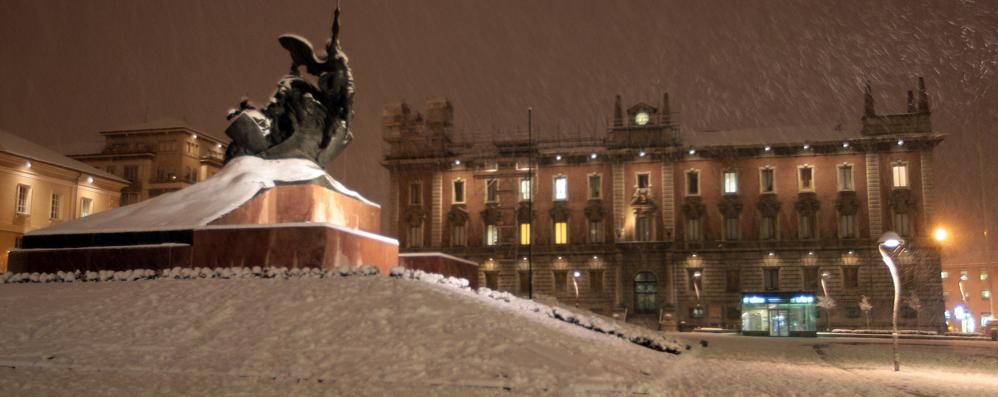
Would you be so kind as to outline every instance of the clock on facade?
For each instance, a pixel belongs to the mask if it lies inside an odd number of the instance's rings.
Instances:
[[[644,126],[645,125],[649,122],[650,118],[648,113],[646,112],[640,112],[635,115],[635,123],[640,126]]]

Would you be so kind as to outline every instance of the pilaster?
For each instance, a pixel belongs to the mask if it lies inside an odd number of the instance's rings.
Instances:
[[[865,162],[866,170],[869,226],[871,239],[878,239],[883,232],[881,193],[880,166],[879,153],[867,153]]]
[[[435,172],[432,179],[431,214],[431,247],[440,247],[442,243],[443,199],[442,195],[443,183],[443,177],[441,172]]]

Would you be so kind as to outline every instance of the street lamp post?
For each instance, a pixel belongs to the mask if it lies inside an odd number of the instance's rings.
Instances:
[[[895,372],[899,371],[898,334],[897,324],[900,295],[900,280],[898,271],[894,259],[903,249],[905,242],[901,237],[894,232],[889,231],[883,234],[878,241],[878,249],[883,261],[888,268],[891,274],[894,287],[894,295],[892,321],[893,355],[893,363]]]

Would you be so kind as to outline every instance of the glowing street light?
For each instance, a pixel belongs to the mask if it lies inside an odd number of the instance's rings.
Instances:
[[[937,227],[934,231],[933,234],[933,238],[938,242],[945,242],[949,237],[949,233],[945,228],[941,227]]]
[[[894,296],[892,322],[893,352],[893,356],[894,372],[899,371],[898,336],[897,323],[900,296],[900,280],[898,270],[895,264],[894,258],[902,252],[905,242],[899,235],[894,232],[888,231],[881,236],[878,240],[878,249],[885,264],[888,268],[891,274],[894,287]]]

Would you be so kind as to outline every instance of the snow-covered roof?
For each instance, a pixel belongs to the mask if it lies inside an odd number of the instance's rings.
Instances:
[[[357,193],[347,188],[327,174],[325,170],[309,160],[295,159],[267,160],[252,156],[241,156],[232,160],[216,175],[186,188],[131,205],[95,214],[69,222],[31,232],[27,235],[43,235],[132,232],[158,230],[188,230],[202,227],[245,204],[263,190],[273,187],[279,182],[302,182],[324,178],[336,191],[371,205],[378,206]]]
[[[202,132],[188,124],[185,121],[173,118],[162,119],[122,126],[101,130],[101,134],[112,134],[126,132],[153,131],[183,130],[198,134],[199,136],[203,136],[219,142],[225,142],[214,136]]]
[[[94,176],[112,180],[124,183],[130,183],[124,179],[63,155],[43,146],[8,132],[0,130],[0,152],[4,152],[23,157],[32,161],[46,163],[60,167],[77,171]]]

